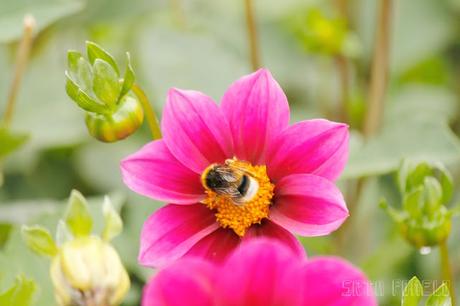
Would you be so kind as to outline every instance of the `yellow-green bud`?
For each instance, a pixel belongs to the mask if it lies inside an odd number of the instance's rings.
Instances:
[[[349,30],[346,20],[339,16],[326,16],[319,8],[311,8],[306,11],[299,12],[296,17],[290,20],[291,26],[298,39],[308,51],[328,55],[342,55],[350,57],[355,57],[359,55],[361,47],[356,35]]]
[[[120,304],[130,288],[130,281],[127,273],[116,251],[110,244],[95,236],[88,236],[86,237],[80,237],[66,242],[61,246],[57,255],[53,258],[50,270],[51,276],[55,290],[56,298],[60,306],[92,305],[97,306],[115,306]]]
[[[116,111],[110,114],[86,113],[86,123],[89,133],[94,137],[104,142],[112,142],[126,138],[137,130],[143,122],[144,115],[142,106],[138,100],[126,94],[121,100],[117,106]]]
[[[446,240],[450,234],[452,221],[453,211],[448,209],[445,205],[451,200],[453,186],[451,177],[447,170],[441,165],[424,162],[418,162],[404,161],[399,169],[398,178],[398,182],[402,197],[402,210],[398,211],[390,207],[384,201],[382,204],[389,214],[396,222],[403,237],[409,242],[417,248],[436,246]]]
[[[106,142],[112,142],[123,139],[135,132],[143,122],[144,112],[138,97],[132,94],[135,79],[135,75],[130,63],[130,57],[127,53],[127,66],[123,77],[116,62],[112,56],[95,43],[87,42],[88,61],[77,51],[68,51],[68,69],[66,73],[66,91],[69,97],[81,108],[86,111],[86,123],[89,133],[99,140]]]

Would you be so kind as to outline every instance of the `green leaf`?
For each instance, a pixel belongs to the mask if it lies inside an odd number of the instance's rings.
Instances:
[[[423,296],[423,288],[420,282],[417,277],[414,276],[408,283],[404,290],[402,298],[402,302],[401,306],[417,306],[419,302]]]
[[[103,105],[97,102],[84,92],[71,78],[66,70],[66,91],[68,95],[78,106],[87,111],[92,112],[104,114],[108,112],[108,109]]]
[[[381,132],[377,135],[365,142],[351,147],[350,152],[350,158],[342,178],[357,177],[384,174],[394,171],[399,167],[401,160],[408,158],[412,160],[424,160],[428,162],[457,163],[460,159],[460,142],[458,138],[449,128],[448,121],[456,111],[455,97],[452,92],[438,88],[423,87],[412,85],[398,91],[398,95],[391,98],[385,111],[385,120]],[[352,141],[351,144],[357,143]]]
[[[93,42],[87,41],[86,44],[87,48],[87,52],[88,58],[91,64],[94,65],[96,59],[100,59],[108,63],[115,71],[118,77],[120,75],[119,70],[115,60],[110,54],[101,47],[95,43]]]
[[[72,190],[71,194],[69,199],[67,211],[65,217],[65,221],[71,232],[74,236],[86,236],[90,235],[92,230],[93,224],[93,220],[91,214],[89,213],[87,201],[86,200],[81,193],[76,190]]]
[[[0,294],[0,305],[28,306],[32,305],[34,293],[36,292],[36,285],[34,281],[27,279],[23,276],[18,276],[16,279],[15,284],[10,288],[4,292]]]
[[[79,0],[36,0],[32,1],[28,0],[16,0],[12,1],[0,1],[0,43],[4,43],[11,42],[20,38],[23,32],[23,20],[25,15],[28,14],[32,15],[36,21],[36,27],[34,31],[35,34],[41,31],[56,21],[64,17],[75,13],[81,10],[84,6],[84,2]]]
[[[0,128],[0,158],[10,154],[11,153],[18,149],[23,145],[24,145],[29,138],[29,134],[19,133],[13,133],[9,130],[5,128]]]
[[[130,56],[129,52],[126,53],[127,57],[127,65],[123,81],[123,83],[119,98],[120,99],[126,94],[129,92],[133,85],[135,81],[135,74],[131,64]]]
[[[103,210],[104,220],[104,228],[102,234],[102,239],[109,241],[120,234],[123,228],[123,224],[121,219],[118,213],[114,208],[108,196],[104,198]]]
[[[450,295],[448,287],[444,282],[428,299],[426,303],[426,306],[451,306],[452,304]]]
[[[93,90],[97,97],[109,106],[114,106],[117,102],[120,95],[121,90],[121,86],[119,82],[118,76],[114,69],[105,61],[101,59],[96,59],[93,65],[93,71],[94,75],[93,84]]]
[[[21,233],[22,233],[22,237],[28,247],[35,252],[40,255],[49,256],[55,256],[58,251],[57,247],[51,235],[48,230],[42,227],[37,225],[31,227],[23,225]]]

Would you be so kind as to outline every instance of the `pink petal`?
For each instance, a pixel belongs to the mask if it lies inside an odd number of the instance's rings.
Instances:
[[[291,126],[281,133],[272,143],[270,147],[267,159],[267,166],[270,178],[276,182],[283,177],[291,174],[304,173],[315,174],[333,180],[337,179],[345,166],[348,156],[348,146],[349,134],[347,125],[333,122],[321,119],[314,119],[300,122]]]
[[[151,267],[160,267],[172,262],[181,257],[199,241],[204,237],[216,230],[219,226],[215,221],[214,215],[208,208],[201,204],[181,205],[168,204],[158,210],[150,216],[144,224],[141,235],[139,262],[143,265]]]
[[[232,133],[236,155],[239,159],[246,160],[256,164],[263,161],[267,146],[276,135],[288,126],[289,118],[289,108],[286,96],[279,85],[273,78],[269,71],[265,69],[261,69],[256,72],[241,78],[231,85],[223,97],[221,107],[225,115],[229,121]]]
[[[303,276],[302,269],[302,258],[300,258],[282,243],[275,240],[257,239],[244,244],[232,254],[222,267],[216,278],[216,295],[218,299],[217,305],[222,306],[276,306],[281,305],[298,306],[302,305],[303,290],[302,285]]]
[[[212,278],[214,267],[208,262],[196,259],[184,259],[176,262],[171,266],[161,271],[144,287],[142,301],[142,306],[210,306],[214,305],[212,295]]]
[[[204,191],[198,174],[190,170],[181,164],[170,152],[162,140],[157,140],[146,145],[137,152],[124,159],[121,163],[121,170],[123,179],[126,185],[134,191],[138,193],[155,199],[182,204],[192,204],[201,201],[204,197]]]
[[[348,216],[348,211],[342,195],[339,189],[331,182],[326,179],[319,176],[307,174],[295,174],[283,178],[276,184],[274,204],[270,212],[269,218],[274,222],[297,234],[307,236],[315,236],[328,234],[338,228]]]
[[[208,166],[212,163],[216,162],[220,163],[233,156],[233,149],[232,140],[229,127],[227,121],[219,108],[212,99],[199,92],[174,89],[171,89],[168,94],[167,102],[164,109],[162,123],[163,139],[173,155],[182,163],[187,167],[196,172],[200,173]]]
[[[186,256],[195,256],[199,257],[204,258],[213,262],[217,262],[219,263],[226,259],[231,252],[238,247],[241,241],[239,237],[230,229],[219,228],[199,241],[187,252]]]
[[[254,239],[258,237],[268,238],[276,240],[281,242],[292,250],[296,254],[301,257],[305,257],[305,250],[296,237],[284,228],[274,223],[269,220],[264,220],[261,225],[254,225],[248,230],[243,238],[243,242],[245,243]]]
[[[308,262],[305,267],[305,277],[304,279],[306,287],[305,294],[305,305],[349,306],[376,306],[377,303],[371,286],[364,274],[351,264],[339,258],[327,257],[319,257]]]

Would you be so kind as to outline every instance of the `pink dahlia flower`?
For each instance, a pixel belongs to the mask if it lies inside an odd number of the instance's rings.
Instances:
[[[191,257],[181,259],[162,270],[154,277],[144,289],[142,306],[178,306],[182,305],[197,306],[273,306],[277,305],[304,306],[377,306],[372,287],[362,272],[344,260],[332,257],[320,257],[309,260],[279,242],[272,239],[256,239],[245,243],[225,260],[221,265]]]
[[[325,235],[338,228],[349,215],[341,193],[334,183],[344,167],[347,159],[349,134],[347,125],[320,119],[308,120],[289,125],[289,106],[285,95],[268,70],[262,69],[235,81],[224,95],[220,106],[207,96],[197,91],[170,89],[163,114],[162,125],[163,139],[151,142],[121,162],[121,168],[124,181],[132,190],[146,196],[171,203],[154,212],[145,223],[142,232],[139,259],[142,265],[154,267],[161,266],[188,254],[198,255],[220,261],[242,241],[259,235],[279,239],[298,252],[303,249],[293,234],[308,236]]]

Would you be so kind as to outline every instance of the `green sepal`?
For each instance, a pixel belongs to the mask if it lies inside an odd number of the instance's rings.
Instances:
[[[425,205],[425,209],[428,214],[433,214],[442,204],[442,197],[443,197],[441,184],[433,177],[425,177],[424,184],[426,199]]]
[[[426,306],[450,306],[453,304],[452,303],[448,287],[444,282],[440,287],[438,287],[436,291],[427,299]]]
[[[403,205],[404,210],[413,218],[418,218],[422,216],[423,211],[424,191],[422,187],[418,187],[417,189],[413,190],[409,193],[404,194]]]
[[[78,65],[77,70],[77,81],[80,86],[84,92],[85,91],[88,95],[92,90],[93,76],[92,68],[90,64],[82,57],[79,58],[77,65]]]
[[[81,193],[76,190],[72,190],[69,200],[67,211],[65,215],[65,221],[71,233],[76,237],[89,236],[91,233],[93,225],[93,221],[92,217],[89,212],[88,205],[86,200]]]
[[[48,230],[42,227],[37,225],[33,226],[28,226],[24,225],[21,231],[22,237],[26,244],[31,250],[40,255],[53,257],[58,253],[58,249],[51,235]]]
[[[66,91],[69,97],[80,107],[85,110],[89,112],[104,114],[107,114],[109,111],[107,107],[97,102],[82,90],[72,79],[67,71],[65,74],[67,79],[66,84]]]
[[[437,164],[436,167],[440,174],[439,181],[441,185],[442,189],[442,202],[443,204],[447,204],[451,199],[453,194],[453,180],[451,175],[447,169],[441,164]]]
[[[76,73],[78,69],[78,62],[81,57],[82,59],[82,54],[78,51],[73,50],[69,50],[67,54],[68,66],[69,70],[73,73]]]
[[[101,47],[95,43],[94,42],[86,41],[87,53],[88,59],[93,66],[96,60],[97,59],[101,59],[110,64],[117,74],[118,75],[120,74],[119,71],[118,67],[114,58],[106,51]]]
[[[115,210],[109,197],[105,196],[103,205],[104,225],[102,235],[102,239],[106,241],[110,241],[121,233],[123,228],[123,223],[117,211]]]
[[[135,81],[135,74],[131,64],[130,56],[129,52],[126,53],[127,59],[127,65],[124,76],[123,83],[119,98],[120,99],[126,94],[130,91]]]
[[[407,285],[404,289],[403,293],[401,306],[417,306],[423,296],[423,289],[422,285],[418,279],[418,278],[414,276],[408,283]]]
[[[391,218],[394,221],[398,223],[402,222],[404,220],[404,216],[398,211],[388,204],[385,198],[381,198],[379,204],[380,208],[382,208]]]
[[[31,306],[34,300],[34,294],[37,288],[36,283],[32,280],[27,279],[21,275],[16,278],[14,285],[5,291],[0,294],[0,305]]]
[[[96,59],[93,65],[93,90],[97,97],[107,105],[112,107],[116,105],[121,91],[121,84],[119,83],[118,76],[114,69],[105,61],[101,59]]]
[[[426,162],[420,162],[410,169],[408,174],[406,178],[406,181],[405,192],[410,191],[414,188],[416,188],[424,184],[424,178],[433,174],[433,170],[431,166]]]
[[[4,156],[8,155],[18,149],[23,145],[26,143],[29,138],[29,134],[21,133],[12,133],[9,129],[0,127],[0,158],[4,157]]]

